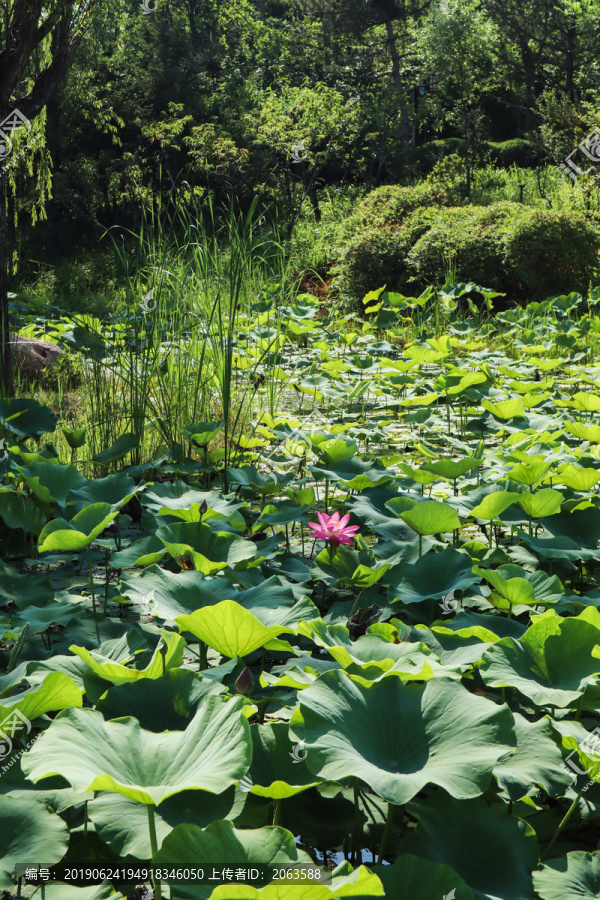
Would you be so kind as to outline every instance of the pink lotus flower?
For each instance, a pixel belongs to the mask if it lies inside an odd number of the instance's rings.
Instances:
[[[351,545],[355,536],[355,532],[359,531],[359,526],[349,526],[350,514],[348,513],[340,519],[337,511],[330,516],[326,513],[317,513],[319,523],[307,523],[312,530],[311,537],[323,540],[328,541],[335,547],[341,544]]]

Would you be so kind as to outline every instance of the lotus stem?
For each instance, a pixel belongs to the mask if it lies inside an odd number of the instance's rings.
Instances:
[[[360,843],[360,833],[361,829],[360,820],[359,797],[359,789],[358,778],[354,776],[350,779],[353,785],[355,816],[355,826],[353,843],[354,859],[354,865],[359,865]]]
[[[207,655],[208,649],[207,644],[203,641],[199,641],[199,649],[200,657],[199,666],[199,670],[205,670],[208,666],[207,659]]]
[[[577,795],[561,821],[541,857],[541,860],[546,859],[556,840],[564,828],[575,809],[578,802],[583,792],[587,786],[587,782],[584,782]]]
[[[90,586],[92,597],[93,611],[95,617],[96,614],[96,601],[94,587],[93,578],[92,555],[91,544],[88,550],[89,570],[90,582]]]
[[[153,860],[158,851],[154,809],[154,805],[150,804],[147,806],[148,816],[148,820],[151,854],[152,860]],[[162,889],[160,880],[154,882],[154,892],[155,900],[162,900]]]
[[[378,855],[377,864],[381,866],[383,859],[384,851],[391,827],[394,809],[394,804],[388,802],[388,808],[386,820]]]

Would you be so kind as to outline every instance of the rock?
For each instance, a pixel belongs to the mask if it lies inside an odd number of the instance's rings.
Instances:
[[[14,365],[22,377],[36,379],[45,369],[56,365],[64,351],[56,345],[47,341],[24,337],[11,333],[10,338]]]

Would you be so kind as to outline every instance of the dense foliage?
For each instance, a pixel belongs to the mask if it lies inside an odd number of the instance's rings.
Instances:
[[[287,305],[275,296],[237,312],[235,340],[255,347],[259,355],[232,354],[234,397],[247,396],[249,428],[236,433],[221,420],[191,422],[148,459],[133,432],[90,456],[84,431],[67,430],[59,452],[54,414],[30,398],[1,403],[5,442],[0,499],[4,546],[19,566],[1,563],[2,630],[0,728],[17,712],[28,725],[4,749],[0,804],[5,823],[0,839],[2,887],[9,887],[15,862],[129,867],[255,864],[339,866],[331,885],[256,887],[171,884],[162,887],[172,898],[385,896],[395,898],[554,898],[597,895],[597,694],[600,675],[597,544],[600,536],[597,367],[599,290],[488,316],[495,292],[459,283],[414,299],[378,290],[366,299],[367,323],[353,332],[308,294]],[[58,318],[53,327],[89,361],[116,350],[106,343],[111,325]],[[152,341],[160,355],[174,352],[167,308],[140,312],[147,324],[136,353]],[[103,888],[47,886],[47,898],[123,896]],[[286,414],[268,413],[270,394],[288,398]],[[130,896],[137,880],[115,876],[114,887]],[[204,373],[220,369],[214,342]],[[194,341],[189,325],[181,346]]]
[[[0,891],[3,900],[334,900],[592,900],[600,898],[600,425],[600,287],[599,0],[5,0],[0,18],[0,582]]]

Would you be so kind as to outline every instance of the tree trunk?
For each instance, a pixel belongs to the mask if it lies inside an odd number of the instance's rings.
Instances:
[[[50,263],[54,264],[58,258],[60,249],[58,205],[54,196],[54,184],[51,193],[46,202],[46,251],[47,259]],[[52,95],[47,105],[46,132],[46,145],[51,155],[53,172],[56,168],[59,149],[57,138],[58,128],[58,112],[56,100]]]
[[[409,109],[409,103],[404,86],[400,70],[400,59],[397,47],[395,34],[392,21],[387,13],[383,12],[384,23],[386,28],[387,40],[392,66],[392,81],[399,99],[400,107],[401,135],[402,145],[406,151],[412,140]]]
[[[198,38],[195,15],[196,17],[196,0],[188,0],[188,17],[190,30],[191,44],[192,50],[195,51],[198,49]]]
[[[0,393],[4,398],[12,396],[12,372],[9,317],[9,306],[7,288],[9,248],[8,243],[6,189],[6,174],[1,172],[0,177]]]
[[[577,34],[576,27],[573,25],[567,29],[566,52],[566,64],[565,87],[565,93],[573,103],[575,100],[574,81],[576,48],[576,40]]]

